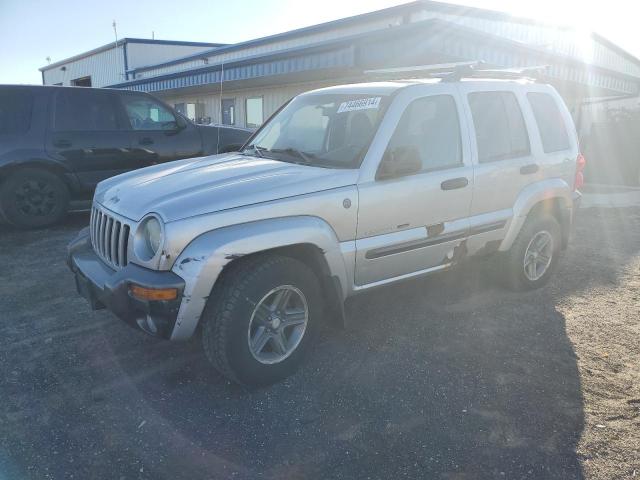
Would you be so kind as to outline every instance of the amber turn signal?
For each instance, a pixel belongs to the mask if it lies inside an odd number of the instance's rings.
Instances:
[[[131,295],[138,299],[143,300],[152,301],[173,300],[177,298],[177,288],[155,289],[147,288],[131,284],[129,288]]]

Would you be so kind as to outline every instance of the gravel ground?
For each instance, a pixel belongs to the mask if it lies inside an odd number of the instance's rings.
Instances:
[[[325,328],[304,367],[287,381],[263,390],[247,391],[227,382],[208,365],[196,342],[177,344],[159,341],[129,328],[104,311],[92,312],[78,295],[64,263],[65,245],[87,221],[86,215],[75,215],[62,226],[39,232],[0,231],[0,265],[4,266],[0,291],[0,479],[98,479],[301,478],[554,479],[640,479],[640,207],[621,209],[581,209],[575,239],[549,286],[531,293],[511,293],[496,285],[490,265],[474,261],[449,272],[362,295],[349,304],[350,323],[346,331]]]

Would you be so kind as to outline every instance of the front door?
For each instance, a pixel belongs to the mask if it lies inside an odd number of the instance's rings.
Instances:
[[[65,88],[55,92],[53,100],[53,112],[46,142],[46,149],[51,156],[66,164],[75,172],[80,183],[88,191],[93,189],[99,181],[124,172],[133,168],[133,160],[131,155],[129,133],[123,126],[123,120],[119,115],[114,96],[111,92],[95,89]]]
[[[468,233],[468,218],[472,195],[473,168],[470,162],[470,152],[462,138],[466,130],[461,129],[462,112],[454,94],[436,94],[403,100],[406,106],[386,148],[382,162],[402,151],[411,151],[419,155],[422,167],[418,173],[391,179],[376,179],[359,184],[359,207],[356,246],[356,287],[384,282],[390,279],[426,270],[443,267],[451,263],[457,247],[461,245]]]
[[[141,166],[151,165],[184,158],[189,158],[202,155],[202,139],[196,126],[183,118],[178,119],[177,114],[167,106],[148,95],[124,92],[120,96],[127,120],[130,125],[132,152],[137,163]]]

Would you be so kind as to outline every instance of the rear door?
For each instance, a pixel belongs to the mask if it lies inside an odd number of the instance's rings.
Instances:
[[[21,161],[40,156],[44,145],[43,123],[41,118],[47,110],[46,97],[46,92],[39,88],[9,86],[5,87],[0,86],[0,168],[11,162]],[[43,115],[36,114],[43,111]]]
[[[542,168],[533,152],[530,140],[528,125],[531,121],[527,110],[523,109],[526,100],[520,90],[502,82],[479,84],[475,82],[459,84],[471,130],[471,142],[474,164],[474,175],[473,198],[470,217],[470,237],[468,245],[471,254],[476,249],[487,246],[488,242],[501,239],[512,214],[513,205],[520,192],[531,183],[542,178]]]
[[[107,90],[80,88],[61,88],[54,93],[50,125],[46,141],[47,152],[54,158],[68,165],[75,173],[82,187],[87,190],[92,190],[99,181],[129,170],[133,167],[128,132],[124,129],[122,120],[119,116],[113,93]]]
[[[146,166],[178,159],[195,157],[203,154],[201,136],[196,126],[192,123],[183,118],[178,117],[176,113],[166,105],[149,95],[137,93],[122,92],[119,97],[129,129],[133,154],[136,162],[142,166]]]

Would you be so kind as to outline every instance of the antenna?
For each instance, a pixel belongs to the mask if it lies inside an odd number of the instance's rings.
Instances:
[[[118,42],[117,27],[115,19],[112,22],[113,32],[114,30],[115,42],[115,48],[116,52],[115,52],[117,55]],[[123,73],[121,74],[123,78],[126,78],[126,73]]]
[[[217,144],[216,153],[221,153],[219,152],[220,140],[220,133],[222,122],[223,112],[223,108],[222,95],[223,89],[224,67],[224,62],[221,63],[220,85],[219,96],[220,96],[219,100],[220,114],[220,124],[217,128]]]
[[[118,38],[117,31],[117,27],[115,19],[112,22],[113,31],[114,31],[116,47],[117,47]]]

